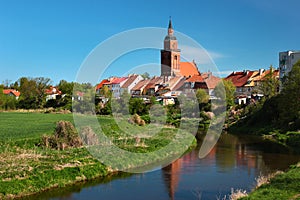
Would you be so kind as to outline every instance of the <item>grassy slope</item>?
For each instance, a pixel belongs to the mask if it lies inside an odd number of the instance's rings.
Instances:
[[[300,199],[300,167],[294,167],[287,172],[276,176],[270,180],[270,184],[265,184],[260,187],[254,191],[248,196],[240,199],[244,200],[255,200],[259,199],[270,200],[276,200],[280,199],[281,200],[296,199]]]

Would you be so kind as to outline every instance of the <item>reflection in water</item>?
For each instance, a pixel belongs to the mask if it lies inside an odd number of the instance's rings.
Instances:
[[[249,191],[254,187],[255,178],[263,173],[263,175],[278,170],[283,170],[288,169],[289,165],[294,164],[300,160],[300,156],[293,154],[285,147],[272,143],[264,141],[259,138],[246,136],[236,136],[228,134],[223,134],[220,138],[217,144],[205,158],[199,159],[199,153],[200,145],[195,149],[161,170],[142,174],[122,174],[105,179],[98,179],[96,181],[61,190],[55,193],[47,192],[37,197],[36,199],[64,199],[69,200],[74,199],[78,200],[83,199],[131,199],[153,199],[157,200],[162,199],[180,200],[191,199],[221,199],[230,193],[231,188],[242,189]]]
[[[174,198],[175,192],[178,186],[180,179],[180,173],[182,161],[182,158],[180,158],[168,166],[162,169],[165,183],[168,190],[168,193],[171,200],[175,199]]]

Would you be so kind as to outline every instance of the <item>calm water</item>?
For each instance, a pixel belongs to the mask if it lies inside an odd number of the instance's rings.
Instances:
[[[184,200],[189,199],[220,199],[229,194],[232,188],[238,188],[250,191],[254,186],[255,182],[255,178],[262,174],[266,174],[278,170],[286,170],[290,164],[294,164],[300,160],[300,156],[293,154],[283,147],[272,143],[267,143],[255,137],[239,137],[228,134],[224,134],[219,140],[217,144],[207,157],[200,160],[198,156],[200,145],[194,150],[173,163],[164,169],[142,174],[121,174],[97,180],[87,183],[82,183],[71,187],[49,191],[38,196],[30,197],[30,199],[73,200],[94,199],[103,199],[107,200],[114,199],[130,200],[139,199],[159,200],[160,199],[180,199]]]

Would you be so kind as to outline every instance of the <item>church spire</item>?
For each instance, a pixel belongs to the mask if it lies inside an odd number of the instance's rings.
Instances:
[[[169,20],[168,31],[168,35],[173,35],[173,31],[174,33],[172,25],[171,16],[170,16]]]
[[[169,18],[169,24],[168,29],[173,29],[172,25],[171,16]]]

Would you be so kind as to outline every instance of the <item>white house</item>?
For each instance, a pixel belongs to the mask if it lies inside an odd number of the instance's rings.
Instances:
[[[290,72],[293,66],[296,62],[300,60],[300,51],[296,51],[288,50],[290,51],[280,52],[279,55],[279,62],[280,78],[282,81],[282,78]]]

